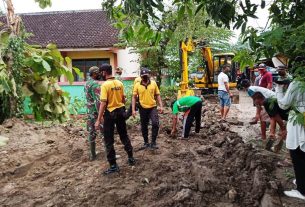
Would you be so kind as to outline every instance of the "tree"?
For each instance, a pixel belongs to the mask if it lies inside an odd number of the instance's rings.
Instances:
[[[23,108],[23,99],[28,96],[31,100],[31,106],[36,120],[53,119],[57,119],[61,121],[68,117],[69,111],[67,107],[69,102],[68,94],[62,91],[58,85],[57,80],[60,75],[65,75],[70,82],[74,81],[72,70],[81,75],[77,68],[72,68],[71,59],[67,57],[63,58],[55,45],[50,44],[45,49],[32,46],[25,42],[28,35],[22,27],[21,18],[14,14],[14,9],[11,0],[7,0],[7,27],[1,27],[3,28],[0,32],[0,102],[1,107],[0,116],[0,122],[7,118],[20,115]]]
[[[230,28],[232,23],[234,29],[241,28],[244,42],[248,41],[252,51],[247,50],[245,54],[249,60],[253,54],[257,59],[262,56],[271,57],[278,53],[287,57],[290,59],[289,69],[296,79],[300,80],[302,89],[305,93],[305,17],[304,13],[305,7],[305,0],[274,0],[270,3],[269,16],[271,24],[267,31],[259,31],[257,28],[247,27],[247,22],[248,18],[257,18],[256,13],[258,7],[265,8],[266,4],[265,0],[259,2],[253,3],[249,0],[198,0],[175,0],[170,3],[178,9],[178,17],[184,17],[185,15],[192,16],[193,14],[192,9],[194,5],[197,8],[195,14],[201,11],[205,11],[208,17],[205,21],[206,26],[212,22],[218,27],[223,27]],[[144,24],[149,25],[152,18],[157,18],[158,12],[164,12],[164,1],[160,0],[151,0],[147,1],[141,0],[124,0],[122,6],[126,13],[135,15],[138,20]],[[104,6],[112,12],[112,8],[116,2],[115,0],[104,1]],[[297,116],[298,123],[305,124],[305,116],[300,113]]]
[[[180,71],[179,52],[178,50],[179,42],[191,37],[195,41],[203,41],[207,43],[212,49],[213,53],[226,52],[230,52],[232,49],[229,43],[230,39],[233,35],[233,32],[229,30],[224,28],[220,28],[211,23],[207,28],[205,22],[207,18],[207,14],[203,12],[199,12],[198,15],[189,16],[181,19],[175,31],[170,40],[166,50],[166,64],[170,69],[170,73],[172,77],[181,77]],[[189,66],[190,72],[196,71],[198,66],[202,65],[202,57],[199,49],[194,51],[194,54],[189,56]],[[194,6],[192,13],[194,14],[196,9]]]
[[[167,70],[167,72],[173,76],[179,76],[179,58],[178,49],[179,41],[183,40],[188,37],[195,37],[202,40],[208,41],[216,51],[226,51],[231,46],[227,43],[232,34],[232,32],[226,29],[213,26],[212,23],[207,29],[205,22],[207,16],[204,12],[200,12],[200,15],[195,15],[196,6],[193,6],[188,12],[188,16],[183,13],[179,13],[176,7],[171,7],[163,8],[163,11],[151,16],[148,22],[142,20],[135,14],[129,12],[124,4],[112,8],[109,12],[113,21],[115,26],[120,30],[120,35],[121,45],[135,48],[135,52],[141,53],[141,65],[148,66],[152,69],[157,78],[158,85],[161,83],[162,71]],[[199,51],[193,57],[194,65],[198,66],[202,60],[202,58]]]
[[[304,57],[305,51],[305,17],[304,13],[305,7],[305,0],[298,1],[282,0],[275,0],[270,7],[270,12],[271,24],[270,28],[266,31],[260,31],[254,28],[249,28],[245,35],[245,40],[249,41],[251,49],[256,53],[258,57],[262,56],[269,57],[269,58],[279,53],[289,58],[290,59],[291,67],[290,68],[292,73],[300,79],[305,79],[305,64],[301,65],[293,61],[298,57]]]
[[[165,59],[166,46],[167,46],[171,38],[171,37],[177,26],[177,21],[175,17],[172,17],[177,14],[172,11],[162,13],[159,15],[160,17],[153,16],[149,23],[143,22],[134,14],[130,14],[125,11],[121,5],[117,6],[118,7],[113,7],[110,13],[111,17],[114,22],[114,26],[120,30],[120,43],[118,46],[130,47],[134,48],[135,52],[139,53],[141,56],[141,65],[149,67],[156,76],[157,78],[157,82],[160,86],[161,80],[162,69],[166,68]]]

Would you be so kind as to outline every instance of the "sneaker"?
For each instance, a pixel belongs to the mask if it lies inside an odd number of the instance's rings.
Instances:
[[[272,139],[268,138],[266,142],[265,149],[269,151],[270,151],[273,145],[274,141],[274,139]]]
[[[305,200],[305,196],[301,194],[298,190],[293,190],[289,191],[284,191],[284,194],[289,197],[298,198],[304,200]]]
[[[139,150],[144,150],[150,147],[150,144],[148,143],[144,143],[142,147],[139,148]]]
[[[159,149],[159,148],[156,143],[151,143],[150,147],[152,148],[150,149]]]
[[[111,165],[110,168],[103,172],[105,173],[102,174],[106,175],[111,174],[117,172],[119,172],[119,168],[117,164],[113,164],[115,165]]]
[[[284,143],[282,139],[276,143],[273,148],[273,152],[277,153],[280,152],[281,148],[282,150],[283,143]]]
[[[136,161],[135,160],[133,157],[129,157],[131,158],[128,158],[128,163],[130,166],[134,166]]]

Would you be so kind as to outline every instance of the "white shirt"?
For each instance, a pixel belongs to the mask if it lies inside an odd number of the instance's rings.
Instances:
[[[301,83],[297,81],[293,81],[289,86],[283,98],[278,97],[277,96],[278,100],[279,107],[285,110],[293,106],[300,112],[303,113],[305,112],[305,93],[302,93],[302,92],[299,85]],[[287,130],[286,147],[291,150],[295,150],[299,147],[304,153],[305,151],[305,129],[304,125],[296,124],[294,126],[294,117],[295,113],[292,109],[289,114],[289,116],[287,124]]]
[[[286,92],[285,87],[285,85],[283,84],[276,84],[275,88],[275,92],[278,99],[280,99],[284,98],[285,92]],[[279,80],[283,80],[287,79],[292,80],[292,77],[289,75],[287,75],[287,77],[283,78],[281,77],[277,79]]]
[[[284,85],[278,84],[276,84],[275,91],[277,98],[280,99],[284,98],[284,93],[285,95],[284,90]]]
[[[250,86],[248,89],[248,93],[251,97],[254,93],[259,92],[266,98],[276,98],[276,93],[266,88],[258,86]],[[253,93],[252,95],[250,94]]]
[[[221,72],[218,76],[218,90],[224,91],[228,91],[227,90],[225,86],[225,83],[229,84],[229,79],[227,75],[225,73]]]

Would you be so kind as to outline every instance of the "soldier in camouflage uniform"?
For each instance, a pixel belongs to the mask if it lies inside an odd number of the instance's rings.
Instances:
[[[89,158],[91,161],[96,159],[96,142],[95,142],[97,134],[96,130],[94,125],[98,116],[98,112],[100,104],[100,99],[99,101],[100,93],[100,84],[96,81],[99,80],[100,75],[98,66],[94,66],[89,69],[90,78],[87,81],[85,85],[84,90],[86,96],[87,104],[87,113],[88,117],[87,122],[87,129],[89,133],[88,141],[89,141],[90,150],[89,154]]]

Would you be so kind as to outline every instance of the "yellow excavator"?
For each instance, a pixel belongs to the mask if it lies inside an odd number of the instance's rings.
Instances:
[[[224,64],[229,64],[231,67],[231,71],[229,75],[230,81],[229,86],[233,91],[233,102],[238,103],[239,98],[237,89],[236,88],[237,85],[236,80],[236,66],[238,65],[231,60],[235,57],[233,53],[228,53],[218,54],[212,55],[211,48],[207,46],[206,42],[202,41],[198,42],[194,41],[190,38],[188,38],[184,41],[180,41],[179,51],[181,72],[181,76],[180,89],[178,92],[178,99],[184,96],[195,95],[211,96],[211,94],[217,94],[218,85],[217,81],[217,77],[220,72],[219,67]],[[203,59],[202,65],[198,67],[196,73],[192,74],[194,82],[194,88],[189,88],[189,80],[188,57],[189,53],[194,52],[196,48],[200,49],[201,55]]]

